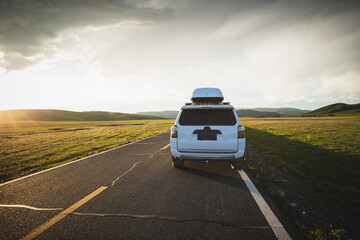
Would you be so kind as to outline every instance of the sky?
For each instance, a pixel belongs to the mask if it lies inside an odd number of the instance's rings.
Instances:
[[[128,1],[114,0],[0,0],[0,110],[15,109],[61,109],[79,111],[90,111],[95,110],[133,113],[143,111],[176,110],[189,101],[193,90],[200,87],[217,87],[222,90],[225,100],[230,102],[236,108],[273,107],[293,107],[312,110],[329,104],[341,102],[351,104],[360,102],[360,1],[332,0],[304,0],[300,1],[280,0],[221,0],[152,0]]]

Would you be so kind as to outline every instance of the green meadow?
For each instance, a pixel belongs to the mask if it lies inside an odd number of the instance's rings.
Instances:
[[[128,143],[167,131],[168,131],[174,120],[130,120],[132,121],[86,122],[32,121],[0,121],[0,182],[2,182],[58,165],[68,162]]]
[[[360,117],[320,117],[316,118],[257,118],[241,119],[243,124],[246,128],[247,140],[247,144],[268,155],[274,160],[309,183],[313,185],[323,198],[342,206],[349,204],[355,204],[359,207],[360,185]]]

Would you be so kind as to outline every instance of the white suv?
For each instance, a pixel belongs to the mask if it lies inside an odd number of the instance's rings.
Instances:
[[[188,103],[181,108],[174,125],[171,129],[170,140],[173,166],[180,169],[184,164],[184,160],[201,161],[208,163],[215,161],[229,161],[235,169],[241,169],[245,150],[245,129],[241,124],[234,108],[228,103],[224,103],[222,92],[217,88],[196,88],[191,99],[192,103]]]

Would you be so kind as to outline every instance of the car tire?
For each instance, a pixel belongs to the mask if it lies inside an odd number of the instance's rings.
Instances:
[[[172,166],[175,168],[182,168],[184,165],[184,161],[180,159],[176,158],[172,156]]]
[[[243,169],[243,158],[238,158],[240,159],[236,159],[231,162],[231,164],[235,170],[239,170]]]

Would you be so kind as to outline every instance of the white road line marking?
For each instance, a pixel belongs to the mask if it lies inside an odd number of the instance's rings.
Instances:
[[[104,151],[96,154],[92,155],[76,160],[70,162],[57,166],[47,169],[41,171],[28,175],[15,179],[5,182],[0,184],[0,187],[4,185],[5,185],[30,177],[43,173],[49,171],[62,167],[68,165],[84,160],[98,155],[112,151],[129,145],[137,143],[144,140],[158,136],[167,132],[168,131],[142,139],[129,143],[123,145],[110,149]]]
[[[284,227],[283,226],[275,215],[261,195],[244,170],[238,170],[238,172],[244,181],[249,190],[264,216],[272,229],[278,240],[290,240],[291,238]]]
[[[14,205],[0,204],[0,207],[13,208],[23,208],[39,211],[59,211],[64,209],[62,208],[39,208],[26,205]]]

